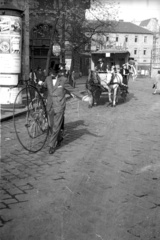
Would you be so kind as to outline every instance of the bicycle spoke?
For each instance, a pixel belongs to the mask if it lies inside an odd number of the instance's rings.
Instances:
[[[16,98],[15,102],[15,106],[16,106],[16,101],[21,93],[22,97],[23,95],[23,101],[26,111],[26,113],[19,117],[15,117],[15,113],[14,116],[14,125],[16,134],[19,141],[22,146],[27,150],[31,152],[37,152],[42,149],[47,139],[48,135],[48,124],[47,115],[43,99],[42,98],[34,87],[28,85],[20,91]],[[31,94],[34,90],[36,96],[37,97],[33,99]],[[15,107],[14,108],[14,114],[15,112]]]

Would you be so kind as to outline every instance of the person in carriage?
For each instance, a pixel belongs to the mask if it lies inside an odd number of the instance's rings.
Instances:
[[[102,92],[101,86],[100,84],[100,80],[98,75],[96,71],[90,70],[89,73],[86,83],[86,87],[88,94],[90,98],[89,105],[88,107],[91,108],[94,106],[97,106],[99,102],[100,96]]]
[[[98,63],[96,67],[95,66],[95,71],[100,72],[106,72],[107,68],[107,67],[102,58],[101,57],[98,61]]]

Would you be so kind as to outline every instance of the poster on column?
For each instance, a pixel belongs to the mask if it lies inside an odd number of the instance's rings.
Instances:
[[[10,16],[4,15],[6,16],[0,16],[0,74],[17,74],[21,72],[21,41],[22,25],[22,21],[20,17],[14,16]]]

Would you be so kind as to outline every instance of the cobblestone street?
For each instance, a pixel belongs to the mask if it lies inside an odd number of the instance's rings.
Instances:
[[[20,145],[15,134],[12,120],[2,122],[2,150],[0,192],[0,240],[138,240],[160,240],[160,94],[152,95],[152,80],[143,78],[129,82],[129,94],[125,103],[120,102],[115,108],[107,106],[105,93],[101,96],[100,106],[89,109],[87,104],[75,98],[68,101],[65,118],[65,138],[63,144],[53,155],[49,155],[47,144],[40,152],[33,154],[26,152]],[[23,131],[23,125],[18,127]]]

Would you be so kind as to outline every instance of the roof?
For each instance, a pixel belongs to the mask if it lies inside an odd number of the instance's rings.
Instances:
[[[128,53],[130,52],[126,50],[112,49],[103,49],[105,50],[101,50],[92,52],[92,54],[99,54],[112,53]]]
[[[81,55],[87,56],[91,57],[92,54],[101,54],[112,53],[116,53],[114,54],[118,53],[116,54],[120,53],[124,53],[129,54],[129,51],[125,50],[121,50],[117,49],[113,48],[115,49],[111,48],[113,49],[106,49],[102,50],[94,51],[90,53],[91,52],[86,53],[86,52],[81,53]]]
[[[158,19],[156,18],[151,18],[149,19],[148,19],[141,21],[140,26],[145,27],[147,27],[150,21],[155,20],[155,23],[156,21],[158,25]]]
[[[144,26],[143,27],[148,25],[151,19],[149,19],[141,21],[140,26]]]
[[[134,23],[121,21],[117,22],[113,21],[115,22],[110,22],[110,24],[107,24],[107,21],[104,25],[97,28],[97,32],[103,32],[101,31],[108,33],[118,33],[135,34],[149,34],[153,35],[153,33],[147,29],[146,29],[135,24]],[[92,24],[94,24],[93,22]]]
[[[113,30],[113,32],[121,33],[140,34],[153,34],[152,32],[147,29],[145,29],[141,27],[136,25],[136,24],[129,22],[122,22],[124,21],[120,22],[122,21],[118,22],[117,26],[116,24]]]
[[[10,4],[5,4],[1,6],[0,5],[0,10],[4,10],[2,9],[6,10],[10,10],[22,12],[24,11],[20,9],[15,6],[16,5]]]

